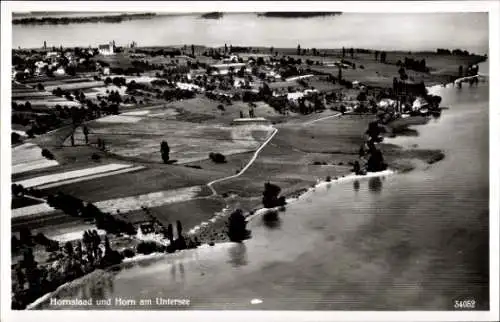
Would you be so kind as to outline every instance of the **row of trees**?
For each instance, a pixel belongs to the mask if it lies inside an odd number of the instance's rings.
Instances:
[[[470,54],[467,50],[455,49],[451,51],[448,49],[446,49],[438,48],[436,52],[437,52],[438,55],[448,55],[465,56],[469,56]]]
[[[398,66],[404,67],[408,69],[413,70],[420,72],[425,72],[425,73],[429,72],[429,68],[426,65],[426,60],[424,59],[420,60],[416,60],[411,58],[405,57],[403,62],[399,59],[396,64]]]

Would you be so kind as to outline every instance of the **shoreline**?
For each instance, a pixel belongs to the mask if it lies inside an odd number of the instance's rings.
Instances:
[[[205,243],[195,248],[178,251],[173,253],[159,252],[155,252],[148,254],[136,254],[132,257],[124,258],[121,263],[102,269],[97,269],[72,281],[67,282],[59,286],[53,291],[42,296],[26,306],[25,310],[36,310],[36,307],[44,302],[54,295],[70,287],[81,283],[97,274],[103,274],[117,268],[122,269],[124,265],[131,264],[136,264],[143,261],[150,260],[158,260],[176,254],[180,254],[185,251],[203,249],[217,247],[218,245],[231,244],[235,243],[228,240],[213,240],[213,245]],[[313,186],[309,188],[303,188],[288,194],[290,197],[286,198],[287,205],[292,205],[309,194],[315,192],[315,189],[323,187],[328,185],[337,183],[339,184],[346,183],[365,178],[384,177],[390,175],[398,174],[398,171],[389,169],[379,172],[369,172],[365,175],[356,175],[352,172],[348,175],[336,178],[330,181],[320,180]],[[244,216],[247,223],[258,217],[263,215],[270,211],[277,211],[281,207],[271,208],[260,207],[249,212]],[[196,232],[191,234],[185,234],[190,237],[200,237]],[[212,218],[223,217],[227,217],[216,215]],[[206,227],[210,232],[210,223]],[[223,213],[226,208],[217,213]],[[196,227],[201,226],[201,224]]]
[[[226,235],[225,226],[214,227],[218,219],[227,218],[230,214],[228,205],[218,212],[207,222],[203,222],[190,229],[186,234],[186,237],[193,238],[197,237],[203,243],[196,248],[177,251],[173,253],[161,252],[155,252],[148,254],[140,254],[136,253],[133,257],[124,258],[121,263],[102,269],[97,269],[81,277],[58,286],[55,290],[42,296],[26,306],[25,310],[36,310],[36,307],[51,297],[73,285],[81,283],[97,274],[104,273],[117,268],[122,269],[124,265],[135,264],[147,260],[158,260],[174,254],[180,254],[185,251],[200,249],[210,248],[227,243],[232,243]],[[284,206],[292,205],[309,194],[314,193],[316,189],[332,184],[341,184],[363,179],[364,178],[385,177],[391,175],[395,175],[406,172],[395,169],[388,169],[378,172],[369,172],[364,175],[356,175],[352,172],[333,179],[329,182],[324,179],[319,180],[313,185],[308,188],[300,188],[285,194],[287,204]],[[254,208],[245,214],[245,219],[247,223],[271,211],[279,211],[280,207],[270,208],[265,208],[260,206]],[[216,238],[222,234],[225,238]],[[416,170],[414,168],[408,171]]]
[[[68,287],[79,284],[100,273],[108,272],[114,268],[121,268],[125,265],[146,260],[157,260],[173,253],[165,253],[155,252],[148,254],[137,254],[132,257],[123,259],[121,263],[102,269],[97,269],[77,279],[63,284],[59,286],[53,291],[44,295],[27,305],[25,309],[30,310],[34,309],[49,298],[60,292]],[[351,182],[359,179],[360,180],[364,178],[383,177],[404,172],[391,169],[378,172],[370,172],[365,175],[356,175],[352,172],[333,179],[331,181],[319,180],[311,187],[307,188],[300,188],[285,194],[287,205],[292,205],[297,201],[315,191],[316,188],[320,188],[330,184]],[[206,238],[205,234],[210,234],[214,236],[226,233],[221,227],[214,227],[217,222],[211,219],[227,219],[229,214],[227,206],[219,212],[214,213],[214,216],[207,222],[203,222],[191,229],[185,236],[190,237]],[[248,222],[276,208],[269,208],[257,207],[245,214],[245,220]],[[208,238],[212,241],[209,243],[204,243],[195,249],[215,247],[215,244],[224,244],[227,240],[216,238]],[[425,88],[430,92],[444,87],[441,85],[433,85]],[[446,84],[446,86],[453,84],[458,80]],[[178,251],[173,254],[179,254],[183,251]],[[478,74],[472,77],[479,77]],[[466,76],[461,79],[467,79]],[[219,220],[224,222],[226,220]]]
[[[230,208],[227,204],[224,208],[217,212],[207,221],[202,222],[189,230],[185,235],[187,238],[198,238],[202,244],[194,249],[201,249],[215,247],[222,244],[231,243],[225,231],[226,225],[220,225],[221,222],[225,223],[231,212]],[[32,310],[52,296],[73,285],[81,283],[97,274],[107,272],[115,268],[121,269],[125,265],[135,264],[147,260],[156,260],[164,258],[169,255],[178,254],[191,249],[184,249],[173,253],[161,252],[155,252],[148,254],[141,254],[137,253],[132,257],[123,258],[121,263],[102,269],[97,269],[77,279],[63,284],[59,286],[52,292],[45,294],[28,305],[25,309]],[[382,177],[402,173],[407,171],[398,171],[397,167],[393,169],[388,169],[378,172],[369,172],[364,175],[355,175],[352,171],[334,178],[329,181],[325,179],[320,179],[314,184],[308,188],[302,187],[283,194],[287,202],[285,206],[292,205],[309,194],[314,193],[316,189],[332,184],[341,184],[367,178]],[[265,208],[260,205],[245,213],[245,219],[247,223],[271,211],[278,211],[282,207],[269,208]],[[160,238],[168,243],[167,239],[160,237]],[[158,243],[162,242],[158,240],[154,241]],[[414,170],[414,167],[408,171]],[[270,138],[274,137],[271,134]]]

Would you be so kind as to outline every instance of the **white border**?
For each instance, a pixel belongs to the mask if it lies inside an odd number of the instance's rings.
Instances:
[[[500,72],[499,40],[499,1],[482,1],[396,2],[391,1],[381,2],[370,1],[358,2],[276,2],[126,2],[98,2],[90,1],[72,2],[44,1],[1,2],[1,39],[2,43],[1,60],[1,128],[1,173],[0,226],[2,239],[1,246],[1,321],[57,320],[62,321],[89,321],[89,311],[58,311],[56,315],[51,311],[10,311],[10,259],[10,228],[10,182],[11,172],[10,125],[10,106],[11,86],[10,75],[12,34],[11,19],[11,12],[36,11],[100,11],[155,12],[166,11],[175,13],[222,11],[226,12],[291,11],[393,12],[489,12],[489,39],[490,43],[489,56],[490,71]],[[305,320],[310,321],[397,321],[405,320],[420,321],[499,321],[499,283],[499,198],[500,194],[499,183],[500,176],[498,146],[500,141],[499,128],[499,73],[490,73],[490,312],[444,312],[422,311],[386,312],[365,312],[344,311],[340,312],[294,311],[176,311],[161,312],[141,311],[100,311],[90,313],[100,320],[136,321],[140,319],[151,319],[179,321],[193,320],[242,321],[274,320],[279,321]]]

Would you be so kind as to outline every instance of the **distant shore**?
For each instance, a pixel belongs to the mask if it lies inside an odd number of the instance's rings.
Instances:
[[[54,25],[76,23],[96,23],[100,22],[107,23],[119,23],[123,21],[131,20],[136,19],[148,19],[157,15],[154,13],[135,13],[133,14],[107,15],[101,16],[72,17],[41,17],[21,18],[13,19],[12,22],[13,25],[43,25],[45,24]]]
[[[287,18],[305,18],[316,17],[335,16],[340,15],[343,13],[341,12],[265,12],[263,13],[259,13],[258,16],[266,17]]]

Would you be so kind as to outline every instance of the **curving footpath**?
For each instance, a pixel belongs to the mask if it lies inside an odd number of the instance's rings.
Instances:
[[[235,175],[230,176],[217,179],[207,183],[207,187],[212,191],[212,196],[217,196],[217,191],[213,188],[213,184],[236,178],[240,176],[251,166],[258,156],[261,150],[271,141],[273,137],[277,134],[278,130],[276,127],[274,131],[266,140],[255,152],[253,156],[246,166],[239,172]],[[342,112],[337,114],[324,117],[318,119],[303,123],[304,126],[310,124],[327,119],[342,116]]]
[[[218,195],[217,194],[216,190],[212,187],[213,184],[231,179],[238,177],[244,173],[253,163],[256,159],[261,150],[265,147],[276,134],[279,131],[276,127],[273,132],[266,140],[255,152],[253,156],[246,166],[239,172],[235,175],[230,176],[214,180],[208,183],[207,184],[207,185],[210,189],[212,192],[212,196]]]

